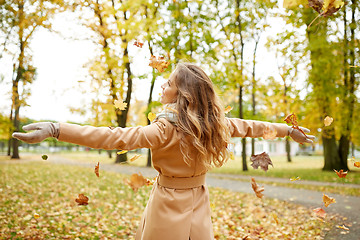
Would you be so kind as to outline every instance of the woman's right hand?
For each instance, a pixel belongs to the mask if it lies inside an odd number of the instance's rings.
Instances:
[[[34,123],[27,125],[23,127],[23,130],[27,131],[36,130],[29,133],[25,133],[15,132],[11,136],[22,141],[33,144],[34,143],[38,143],[44,140],[49,137],[51,137],[58,138],[59,134],[59,123],[45,122],[41,122],[37,123]]]

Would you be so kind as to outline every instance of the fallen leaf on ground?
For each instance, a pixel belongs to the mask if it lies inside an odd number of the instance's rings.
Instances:
[[[262,198],[264,196],[262,192],[264,191],[264,188],[263,187],[259,187],[259,185],[257,185],[255,180],[252,176],[251,180],[251,184],[253,189],[255,193],[258,198]]]
[[[330,126],[333,121],[333,118],[329,116],[326,116],[324,120],[324,125],[326,126]]]
[[[324,194],[323,195],[323,200],[325,207],[328,207],[330,204],[335,203],[336,203],[336,200],[335,199],[328,196]]]
[[[345,172],[341,169],[342,170],[338,171],[334,169],[335,173],[337,174],[339,178],[345,178],[348,172],[347,171]]]
[[[74,200],[79,204],[77,205],[88,205],[88,200],[90,199],[83,194],[79,194],[77,199]]]
[[[149,112],[147,118],[148,116],[149,121],[151,122],[156,118],[156,114],[155,114],[151,112]]]
[[[114,103],[115,108],[119,109],[120,110],[125,110],[127,106],[127,103],[122,101],[123,100],[115,100]]]
[[[138,159],[141,155],[136,155],[132,157],[129,161],[132,162]]]
[[[145,178],[143,177],[141,173],[137,174],[135,173],[130,176],[130,181],[129,179],[125,179],[125,183],[129,185],[133,190],[135,193],[141,187],[148,184],[149,181]]]
[[[279,225],[279,220],[277,215],[274,213],[271,214],[277,225],[278,223]]]
[[[99,177],[99,161],[96,166],[95,164],[95,170],[94,171],[97,177]]]
[[[128,152],[128,150],[121,150],[123,151],[118,151],[117,154],[120,155]]]
[[[302,179],[299,177],[295,177],[297,178],[293,177],[289,179],[291,180],[289,181],[296,181]]]
[[[325,209],[319,208],[315,208],[317,209],[313,209],[313,211],[317,216],[321,218],[325,218],[326,214],[327,213],[323,210]]]
[[[273,166],[272,162],[269,156],[266,152],[263,152],[263,153],[251,156],[250,161],[251,159],[252,163],[251,166],[255,169],[256,169],[260,166],[264,171],[267,171],[268,170],[268,166],[269,164]]]
[[[339,226],[341,225],[337,225],[338,228],[349,231],[351,229],[347,228],[345,225]]]
[[[156,56],[152,55],[151,54],[150,61],[149,66],[150,66],[156,69],[160,72],[164,72],[167,67],[169,66],[170,62],[165,60],[165,57],[161,56],[157,58]]]
[[[41,216],[37,213],[34,213],[34,218],[37,219]]]

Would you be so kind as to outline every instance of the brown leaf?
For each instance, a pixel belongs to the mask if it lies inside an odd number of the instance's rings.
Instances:
[[[328,207],[330,204],[335,203],[336,203],[336,200],[335,199],[328,196],[324,194],[323,195],[323,200],[325,207]]]
[[[152,55],[151,54],[150,61],[149,66],[150,66],[156,69],[160,72],[164,72],[167,67],[169,66],[170,62],[165,60],[164,56],[163,58],[162,56],[157,58],[156,56]]]
[[[79,205],[88,205],[88,200],[90,199],[83,194],[79,194],[78,198],[75,200],[78,204]]]
[[[141,47],[145,44],[140,42],[141,41],[136,40],[134,43],[134,45],[140,48],[143,48]]]
[[[266,152],[263,152],[263,153],[256,155],[251,156],[250,160],[253,162],[251,165],[254,169],[256,169],[260,166],[264,171],[266,171],[268,170],[268,166],[269,164],[273,166],[272,162],[269,156]]]
[[[141,187],[145,185],[148,185],[148,181],[147,179],[143,177],[141,173],[137,174],[135,173],[130,176],[130,180],[126,179],[125,178],[125,183],[129,185],[133,190],[135,193]]]
[[[97,177],[99,177],[99,161],[97,165],[95,165],[95,170],[94,171]]]
[[[296,115],[293,113],[291,114],[290,114],[283,120],[287,123],[292,124],[292,128],[299,130],[303,135],[304,133],[305,138],[306,137],[308,136],[299,128]]]
[[[255,180],[252,176],[251,180],[251,184],[253,189],[255,193],[258,198],[262,198],[263,197],[263,193],[261,193],[265,190],[264,189],[263,187],[259,187],[259,185],[257,185]]]
[[[345,172],[341,169],[342,170],[338,171],[334,169],[334,170],[340,179],[341,178],[345,178],[348,172],[347,171]]]

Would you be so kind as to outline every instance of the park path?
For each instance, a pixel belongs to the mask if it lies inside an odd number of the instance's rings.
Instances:
[[[339,228],[335,227],[326,233],[324,240],[360,240],[360,197],[346,196],[324,192],[315,191],[303,189],[290,188],[265,184],[258,184],[265,187],[264,193],[265,197],[277,199],[302,205],[312,209],[322,207],[322,197],[324,193],[331,197],[336,199],[336,203],[332,204],[325,209],[327,213],[336,214],[343,217],[339,217],[340,223],[348,227],[351,231],[345,231]],[[213,187],[218,187],[232,191],[253,194],[250,182],[250,176],[234,175],[226,174],[208,173],[206,180],[208,186]],[[157,175],[157,171],[152,168],[131,166],[124,164],[101,164],[101,170],[125,174],[141,173],[144,177],[152,178]],[[73,165],[93,168],[95,164],[81,162],[68,159],[59,156],[53,155],[49,162],[53,164],[60,164]],[[292,182],[295,184],[330,186],[338,185],[344,187],[349,186],[349,184],[328,183],[324,182],[307,181],[303,181]],[[261,177],[257,176],[256,181],[279,182],[284,182],[289,183],[288,179]],[[360,189],[360,185],[350,184],[351,187]],[[345,216],[347,219],[343,220]],[[343,234],[345,232],[348,234]]]

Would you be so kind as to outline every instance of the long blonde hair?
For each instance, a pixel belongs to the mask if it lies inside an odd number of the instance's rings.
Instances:
[[[198,151],[197,160],[203,161],[208,168],[221,166],[226,162],[229,157],[229,152],[227,148],[230,141],[230,135],[228,127],[226,123],[224,110],[215,92],[213,83],[204,71],[199,67],[191,63],[179,63],[174,71],[175,81],[178,92],[176,103],[176,109],[178,113],[178,120],[177,125],[184,135],[180,142],[180,148],[186,163],[190,165],[189,146],[191,143]]]

